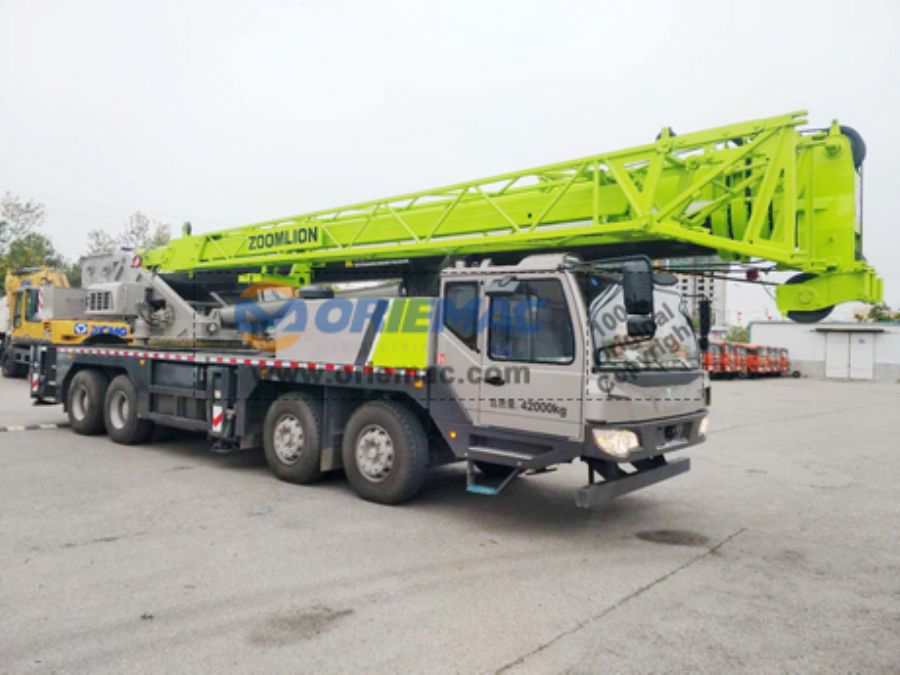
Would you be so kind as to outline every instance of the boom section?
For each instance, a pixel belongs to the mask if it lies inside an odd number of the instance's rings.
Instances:
[[[881,281],[862,258],[861,187],[861,138],[834,122],[829,129],[801,130],[807,114],[799,112],[681,135],[663,129],[654,143],[463,183],[177,239],[166,246],[144,252],[144,266],[164,272],[240,269],[268,270],[289,265],[296,280],[308,280],[313,269],[319,265],[430,256],[484,254],[668,241],[708,248],[727,261],[770,260],[781,269],[794,269],[810,275],[799,283],[779,288],[779,304],[789,309],[812,309],[849,300],[876,302],[881,299]]]

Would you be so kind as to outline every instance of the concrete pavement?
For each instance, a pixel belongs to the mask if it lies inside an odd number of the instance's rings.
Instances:
[[[523,478],[497,498],[468,495],[461,466],[435,470],[418,500],[398,508],[358,500],[340,475],[305,488],[280,482],[269,474],[260,451],[224,456],[209,454],[206,440],[190,436],[134,447],[117,446],[104,437],[80,437],[68,430],[0,433],[0,663],[4,672],[247,671],[497,672],[751,670],[883,671],[900,669],[900,414],[900,386],[794,380],[715,382],[710,442],[690,450],[692,472],[590,512],[575,508],[574,491],[586,479],[583,465],[567,466],[550,475]],[[65,420],[58,407],[31,408],[25,381],[0,380],[0,425]]]

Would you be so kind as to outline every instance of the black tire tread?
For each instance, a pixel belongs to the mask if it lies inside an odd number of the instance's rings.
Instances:
[[[154,428],[153,421],[137,418],[137,401],[138,397],[136,388],[128,375],[120,374],[109,383],[104,398],[103,408],[104,422],[110,439],[119,444],[130,445],[140,444],[148,439]],[[133,424],[128,424],[122,429],[116,429],[110,423],[108,412],[108,403],[111,393],[123,388],[129,396],[129,410],[133,420]]]
[[[27,373],[27,367],[15,362],[11,346],[4,351],[0,365],[4,377],[10,379],[20,379],[26,377]]]
[[[425,479],[429,464],[428,440],[420,421],[408,407],[400,402],[384,400],[366,402],[351,415],[346,426],[342,451],[345,470],[349,481],[356,492],[364,499],[384,504],[397,504],[409,500],[419,492]],[[397,441],[402,440],[407,449],[406,467],[396,480],[389,477],[380,483],[373,483],[364,478],[355,467],[355,443],[358,432],[359,418],[379,410],[381,415],[388,416],[398,423],[404,435],[404,439],[395,439],[395,455],[400,452]]]
[[[108,378],[102,371],[95,369],[86,369],[77,372],[73,377],[69,385],[67,396],[67,411],[71,428],[77,433],[83,435],[98,435],[105,432],[105,418],[104,414],[106,390],[109,384]],[[75,419],[71,403],[72,392],[83,382],[93,400],[89,410],[90,414],[83,420]]]
[[[306,484],[314,482],[321,477],[322,403],[310,394],[295,391],[283,394],[271,404],[266,414],[263,426],[264,452],[268,464],[273,473],[281,480],[298,484]],[[275,421],[275,417],[281,412],[277,409],[278,404],[285,401],[297,401],[302,403],[312,418],[315,432],[315,444],[308,443],[300,460],[294,465],[286,466],[279,461],[272,445],[271,428]],[[304,427],[304,435],[309,438],[308,430]]]

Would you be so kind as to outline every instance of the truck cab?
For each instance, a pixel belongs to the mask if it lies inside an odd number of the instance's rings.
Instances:
[[[126,322],[88,319],[84,317],[86,307],[84,290],[70,288],[67,277],[61,271],[49,268],[31,268],[8,273],[5,283],[8,306],[8,328],[4,338],[0,364],[4,376],[10,378],[24,377],[28,372],[32,347],[51,344],[125,344],[130,338],[129,326]]]
[[[520,470],[542,470],[551,465],[581,458],[605,477],[618,476],[626,463],[645,468],[665,465],[664,454],[704,441],[708,387],[692,322],[676,287],[652,282],[652,273],[643,277],[645,295],[638,299],[627,281],[630,273],[607,263],[589,265],[567,256],[535,255],[514,266],[449,269],[442,272],[442,329],[437,332],[435,361],[438,371],[436,396],[445,402],[433,414],[456,455],[483,464],[494,464]]]

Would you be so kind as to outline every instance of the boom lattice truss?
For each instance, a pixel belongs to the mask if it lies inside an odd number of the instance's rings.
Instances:
[[[778,287],[778,303],[781,311],[809,312],[850,300],[879,302],[882,291],[881,281],[861,254],[861,138],[834,122],[827,130],[801,130],[806,113],[795,113],[676,136],[666,129],[650,144],[463,183],[182,238],[143,254],[144,266],[164,272],[191,272],[230,269],[257,269],[263,274],[288,266],[295,282],[308,281],[316,267],[337,262],[351,266],[362,261],[588,247],[647,242],[676,242],[710,249],[727,261],[773,260],[779,268],[805,272],[794,283]]]

